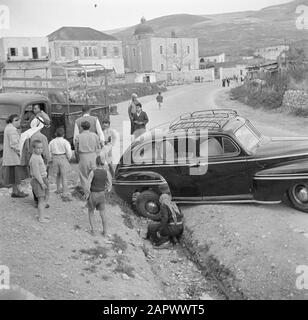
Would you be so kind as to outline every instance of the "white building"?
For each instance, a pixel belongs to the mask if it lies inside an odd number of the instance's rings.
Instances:
[[[122,51],[122,42],[111,36],[91,28],[85,27],[63,27],[48,35],[50,59],[52,62],[61,63],[75,61],[81,64],[98,64],[102,65],[107,69],[114,69],[117,74],[124,74],[124,61]]]
[[[47,37],[5,37],[0,39],[0,61],[5,63],[8,62],[29,62],[44,61],[48,61],[48,41]]]
[[[135,72],[149,72],[153,71],[157,72],[178,71],[187,71],[199,69],[198,56],[198,38],[186,38],[176,37],[174,33],[171,37],[156,37],[153,30],[142,17],[141,23],[136,28],[132,39],[124,44],[124,53],[125,65],[128,71]]]
[[[220,54],[208,56],[205,56],[199,57],[200,67],[201,67],[209,63],[224,63],[226,61],[226,57],[225,53],[222,53]]]
[[[264,48],[260,48],[255,51],[254,55],[258,57],[261,57],[267,60],[277,60],[278,57],[284,52],[289,50],[289,46],[287,45],[276,45],[278,46],[273,46]]]

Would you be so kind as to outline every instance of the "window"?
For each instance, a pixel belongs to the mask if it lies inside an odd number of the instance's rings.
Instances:
[[[119,56],[119,48],[117,47],[115,47],[113,48],[114,52],[114,56]]]
[[[9,48],[9,55],[12,56],[18,56],[18,49],[16,48]]]
[[[103,47],[102,50],[102,54],[103,56],[107,56],[107,47]]]
[[[27,47],[23,47],[23,55],[24,57],[29,56],[29,48]]]
[[[208,137],[204,138],[201,138],[200,143],[200,157],[203,158],[212,157],[223,156],[238,153],[238,149],[234,143],[228,138],[224,137]]]
[[[47,49],[44,45],[42,48],[41,46],[41,56],[45,57],[46,55],[47,57]]]
[[[136,50],[137,49],[133,48],[133,55],[135,58],[136,54]]]
[[[97,57],[97,48],[95,47],[93,47],[93,56]]]
[[[165,65],[161,64],[161,71],[164,71],[164,66]]]
[[[138,148],[134,151],[132,155],[132,159],[135,164],[149,163],[153,163],[157,157],[158,153],[156,148],[155,150],[155,144],[154,142],[150,142]],[[153,158],[154,155],[154,160]]]
[[[190,54],[190,46],[187,46],[187,54]]]
[[[89,46],[88,51],[90,58],[93,54],[92,53],[92,47],[90,47]]]
[[[174,42],[173,49],[174,54],[177,54],[177,44],[175,43]]]
[[[191,70],[191,63],[189,63],[188,66],[188,70]]]
[[[253,152],[253,151],[258,145],[261,141],[261,137],[262,138],[260,134],[256,132],[254,132],[252,128],[245,124],[241,127],[235,132],[235,135],[240,143],[245,147],[248,151]]]
[[[65,47],[61,47],[60,50],[61,57],[65,57],[66,54],[64,53],[66,52]]]
[[[86,46],[84,49],[84,56],[87,57],[88,57],[88,49]]]
[[[74,47],[74,55],[75,57],[79,57],[80,56],[80,52],[78,47]]]
[[[160,54],[163,54],[163,46],[160,46]]]

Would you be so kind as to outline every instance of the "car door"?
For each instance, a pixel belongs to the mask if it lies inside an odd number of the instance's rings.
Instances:
[[[201,180],[202,180],[201,185],[203,200],[243,200],[251,198],[251,187],[248,172],[247,161],[245,152],[240,148],[232,138],[226,135],[214,135],[212,136],[201,136],[199,142],[199,162],[194,166],[190,166],[196,170],[199,168]]]
[[[190,201],[202,200],[202,176],[191,174],[191,166],[196,164],[198,161],[196,154],[196,137],[187,135],[175,137],[163,141],[161,152],[162,152],[162,162],[159,166],[158,169],[161,175],[166,179],[172,194],[174,200],[181,201]]]

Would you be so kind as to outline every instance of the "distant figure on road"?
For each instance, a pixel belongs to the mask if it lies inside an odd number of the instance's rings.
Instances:
[[[163,95],[162,97],[161,92],[159,92],[156,98],[156,100],[158,104],[159,110],[161,109],[161,106],[163,102]]]
[[[75,121],[74,134],[74,144],[75,144],[77,137],[83,130],[82,125],[81,127],[82,122],[86,121],[90,124],[90,128],[89,131],[94,133],[98,135],[101,144],[103,147],[105,141],[103,132],[99,121],[97,117],[93,116],[90,115],[90,107],[86,105],[85,104],[82,108],[83,115],[80,117]]]
[[[174,243],[174,244],[178,243],[179,239],[183,232],[183,216],[180,210],[176,204],[172,200],[170,194],[164,193],[159,198],[161,213],[161,221],[158,223],[150,223],[148,226],[147,239],[151,239],[150,240],[155,246],[159,246],[165,243],[170,241]]]
[[[81,123],[82,131],[76,138],[76,151],[78,155],[79,159],[79,169],[80,183],[82,188],[85,193],[87,189],[87,183],[90,171],[94,169],[96,165],[96,158],[100,150],[100,144],[99,140],[98,135],[90,131],[90,124],[88,121],[84,121]]]
[[[222,79],[222,87],[225,87],[226,81],[226,79]]]
[[[149,121],[148,117],[146,113],[147,112],[142,111],[142,107],[141,103],[137,103],[136,108],[136,112],[133,117],[134,127],[134,136],[135,140],[137,138],[145,132],[146,132],[146,125]]]
[[[227,84],[229,88],[230,85],[230,78],[227,78]]]
[[[135,113],[136,115],[136,107],[137,103],[139,103],[137,99],[138,98],[137,94],[133,93],[131,97],[131,101],[128,108],[128,112],[129,118],[131,122],[131,133],[130,133],[132,136],[135,130],[134,127],[134,122],[133,118]]]

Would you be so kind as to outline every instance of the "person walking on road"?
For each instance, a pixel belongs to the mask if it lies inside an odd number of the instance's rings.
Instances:
[[[133,93],[131,97],[131,101],[128,107],[128,113],[131,124],[131,131],[130,133],[132,136],[135,130],[134,127],[134,118],[133,120],[135,113],[136,115],[136,106],[138,102],[138,98],[137,94]]]
[[[79,169],[80,183],[82,188],[85,193],[87,189],[87,183],[89,174],[93,169],[96,165],[96,158],[100,151],[100,142],[97,134],[90,131],[91,124],[87,121],[83,121],[81,124],[82,132],[76,137],[76,141],[75,143],[76,147],[76,151],[78,155],[79,159]]]
[[[20,125],[20,117],[16,114],[14,114],[9,116],[7,120],[7,124],[4,131],[3,148],[3,184],[7,186],[11,185],[13,189],[11,197],[16,198],[23,198],[29,195],[20,190],[20,182],[28,177],[28,170],[26,166],[21,166],[20,157],[20,135],[19,131]]]
[[[158,104],[159,110],[161,110],[161,108],[163,101],[163,95],[162,97],[161,92],[159,92],[156,98],[156,100]]]
[[[146,113],[147,112],[142,111],[142,107],[141,103],[137,103],[136,108],[136,112],[133,117],[134,127],[134,136],[135,140],[137,138],[145,132],[146,132],[146,125],[149,121],[148,117]]]

